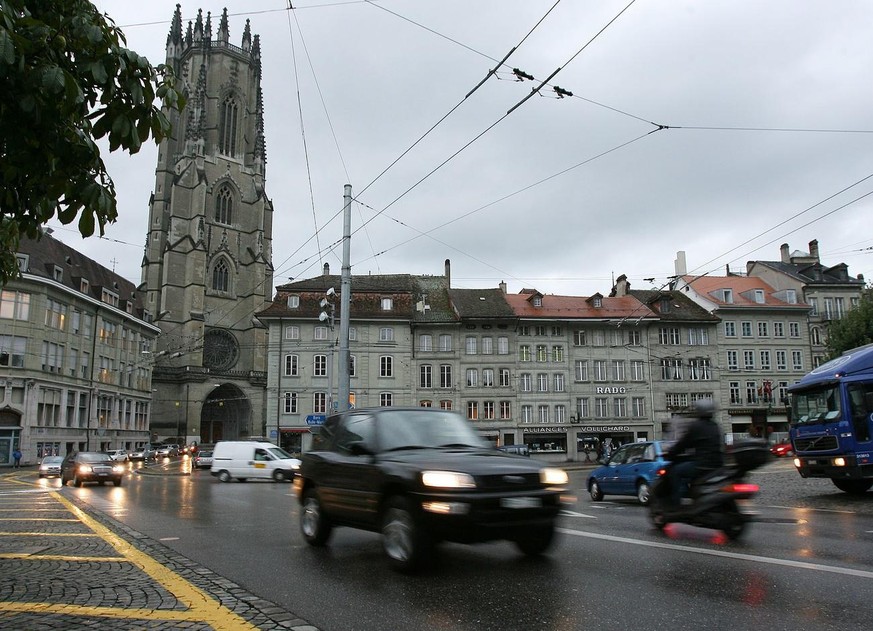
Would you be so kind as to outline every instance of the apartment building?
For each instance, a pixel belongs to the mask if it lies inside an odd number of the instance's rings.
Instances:
[[[72,450],[134,449],[150,440],[151,381],[153,358],[151,352],[160,330],[152,323],[133,284],[45,233],[39,241],[22,239],[17,255],[21,276],[4,285],[0,297],[0,417],[0,465],[9,464],[12,450],[21,448],[24,464],[38,462],[44,455],[63,455]]]

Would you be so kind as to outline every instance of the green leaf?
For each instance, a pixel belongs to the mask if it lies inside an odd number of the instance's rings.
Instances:
[[[0,62],[9,65],[13,65],[15,61],[15,46],[8,32],[4,28],[0,32]]]
[[[41,87],[50,94],[60,94],[64,89],[64,74],[62,69],[56,65],[48,66],[43,70],[41,80]]]

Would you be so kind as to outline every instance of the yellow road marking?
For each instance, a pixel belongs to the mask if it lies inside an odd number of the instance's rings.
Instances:
[[[55,490],[48,494],[63,505],[94,533],[86,535],[60,534],[51,533],[51,536],[97,536],[107,542],[127,561],[136,566],[161,585],[181,603],[186,606],[188,610],[166,609],[146,609],[95,607],[61,604],[6,602],[0,602],[0,612],[29,612],[127,619],[134,618],[139,619],[198,622],[208,624],[216,631],[238,631],[247,630],[258,631],[256,627],[223,605],[209,594],[186,580],[132,545],[80,509]],[[48,533],[8,533],[0,532],[0,536],[20,536],[25,535],[44,536]],[[35,560],[43,557],[35,555],[26,558]]]

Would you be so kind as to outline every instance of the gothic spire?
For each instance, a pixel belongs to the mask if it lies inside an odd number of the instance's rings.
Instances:
[[[223,10],[220,22],[217,40],[220,42],[225,43],[229,43],[229,28],[227,8],[225,7]]]
[[[203,37],[203,20],[202,9],[198,9],[198,12],[194,27],[194,41],[199,42]]]
[[[250,20],[247,18],[242,39],[242,49],[245,51],[249,51],[251,47],[251,35]]]
[[[182,33],[181,4],[177,4],[171,23],[171,28],[167,38],[166,47],[167,58],[175,58],[179,56],[183,44]]]

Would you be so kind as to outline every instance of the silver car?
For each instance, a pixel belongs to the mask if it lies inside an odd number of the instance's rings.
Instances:
[[[63,456],[45,456],[42,460],[39,466],[39,478],[50,477],[54,476],[59,477],[61,474],[61,465],[63,461]]]

